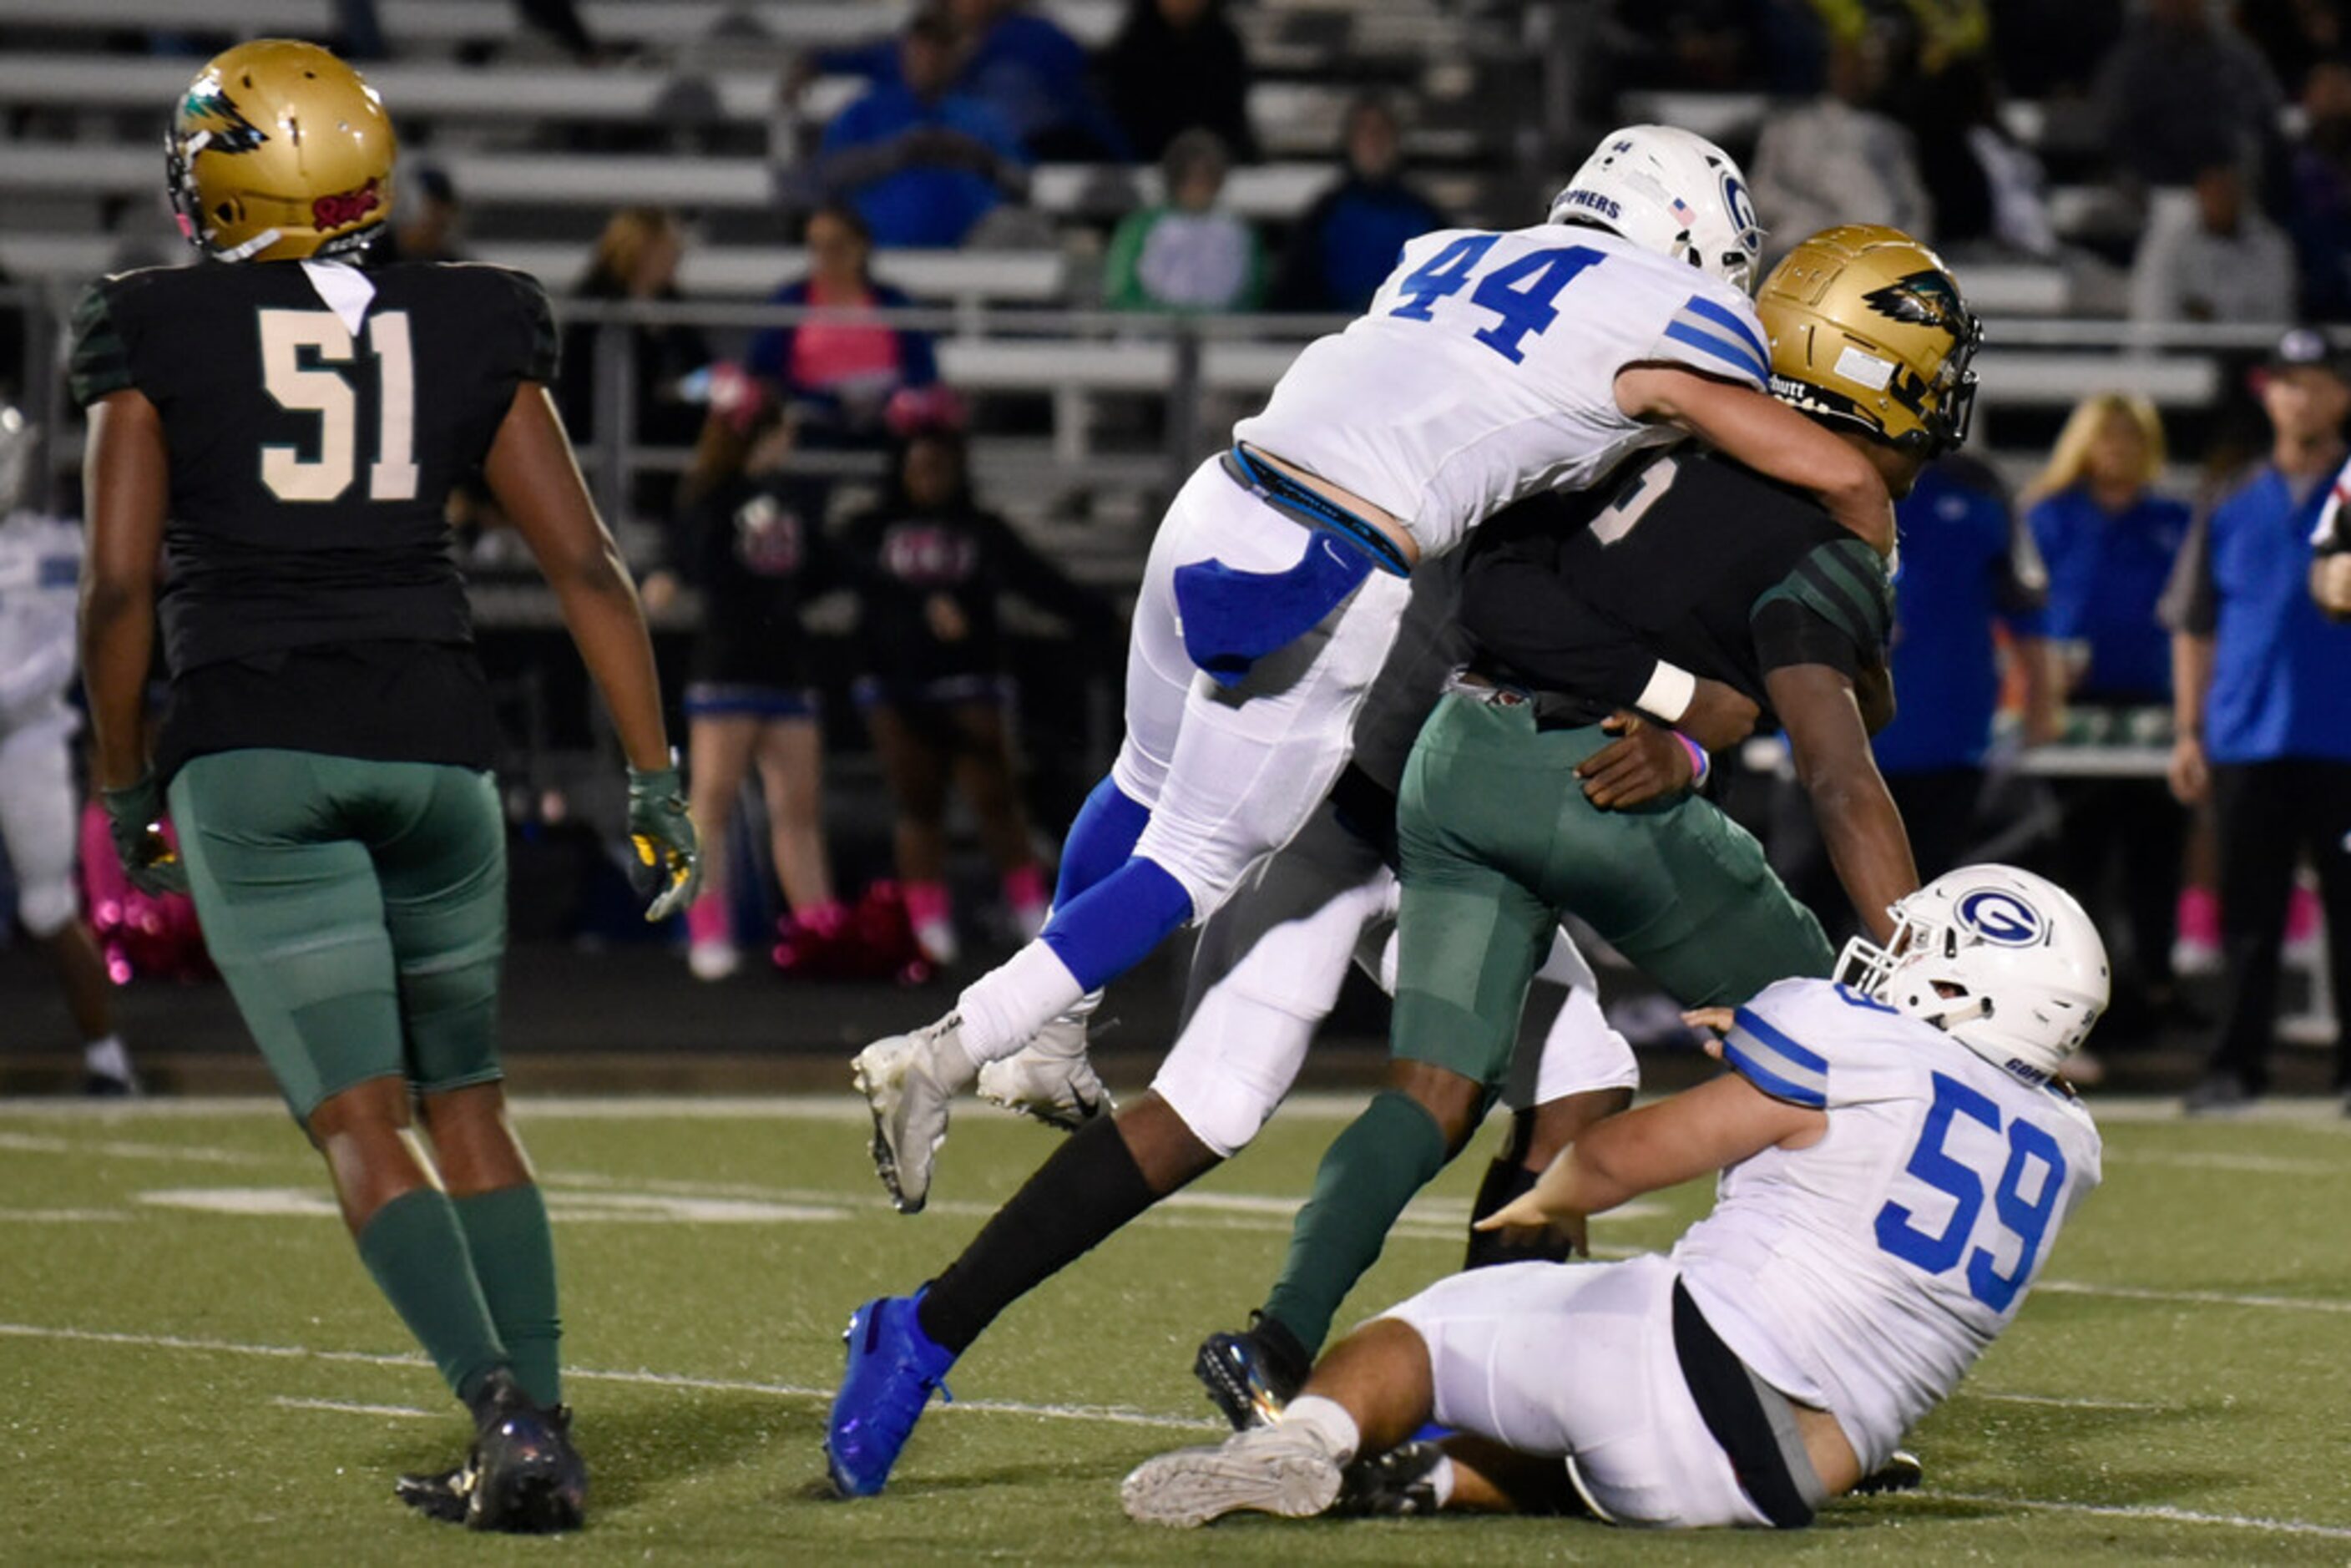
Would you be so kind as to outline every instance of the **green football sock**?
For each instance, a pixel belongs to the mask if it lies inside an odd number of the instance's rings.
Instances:
[[[1444,1167],[1447,1156],[1443,1131],[1427,1110],[1405,1093],[1387,1089],[1332,1144],[1321,1165],[1311,1196],[1299,1215],[1282,1274],[1267,1300],[1263,1314],[1285,1326],[1311,1354],[1316,1353],[1329,1333],[1332,1320],[1349,1291],[1377,1260],[1391,1228],[1414,1196]]]
[[[482,1376],[510,1360],[487,1307],[451,1201],[438,1189],[428,1186],[402,1194],[380,1208],[357,1239],[360,1256],[382,1291],[461,1401],[468,1398]]]
[[[543,1196],[538,1185],[527,1184],[455,1198],[453,1204],[492,1319],[507,1350],[517,1382],[535,1403],[550,1407],[561,1402],[559,1347],[561,1331],[552,1239]]]

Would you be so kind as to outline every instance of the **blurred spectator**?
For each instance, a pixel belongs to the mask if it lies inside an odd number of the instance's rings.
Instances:
[[[1980,244],[2034,257],[2053,257],[2060,247],[2048,202],[2045,173],[2039,159],[2011,137],[2000,119],[1998,97],[1988,60],[1971,56],[1918,80],[1906,99],[1906,117],[1920,156],[1920,169],[1934,216],[1937,245],[1949,249]]]
[[[2351,63],[2333,58],[2313,64],[2304,80],[2301,99],[2306,125],[2292,154],[2289,222],[2301,275],[2304,311],[2312,319],[2333,321],[2351,319]]]
[[[2171,649],[2157,608],[2191,522],[2188,506],[2154,491],[2165,464],[2164,433],[2156,407],[2137,393],[2111,392],[2086,399],[2069,416],[2046,467],[2027,491],[2028,520],[2048,571],[2048,602],[2043,622],[2074,711],[2069,727],[2088,741],[2113,744],[2154,738],[2137,722],[2150,710],[2167,710],[2171,701]],[[2159,779],[2089,779],[2054,780],[2063,819],[2053,874],[2090,908],[2106,931],[2127,930],[2127,947],[2116,946],[2117,980],[2106,1026],[2119,1033],[2144,1033],[2171,1001],[2173,948],[2187,819]],[[2119,900],[2103,895],[2110,878],[2119,883]]]
[[[464,212],[454,183],[447,172],[436,164],[423,163],[417,167],[395,204],[394,221],[383,245],[385,261],[447,262],[465,259],[465,254],[459,244]]]
[[[1004,902],[1024,940],[1041,929],[1050,896],[1013,779],[1008,724],[1013,697],[998,618],[998,599],[1008,591],[1066,620],[1094,648],[1115,645],[1115,621],[1099,597],[1075,585],[1028,546],[1002,518],[980,507],[971,493],[967,444],[959,432],[935,426],[912,434],[898,455],[884,500],[848,524],[842,548],[858,562],[862,595],[861,634],[863,674],[856,687],[896,806],[895,854],[905,905],[918,945],[935,964],[952,964],[959,952],[946,879],[946,809],[951,781],[975,812],[983,846],[1000,875]]]
[[[2126,0],[2068,0],[2053,5],[2048,0],[1991,0],[1992,49],[1999,78],[2008,92],[2022,99],[2079,97],[2090,88],[2097,68],[2123,33]]]
[[[561,355],[560,409],[574,442],[597,440],[597,349],[600,330],[625,330],[631,346],[635,436],[641,444],[681,447],[693,445],[702,426],[703,408],[687,391],[687,379],[711,363],[713,355],[698,329],[681,323],[604,329],[582,320],[565,328]],[[682,298],[674,281],[685,238],[675,215],[660,208],[630,207],[613,214],[598,242],[590,268],[574,290],[575,298],[592,301],[675,302]],[[674,484],[665,476],[640,473],[635,505],[658,516],[667,515]]]
[[[1247,162],[1258,155],[1246,102],[1251,75],[1242,38],[1225,14],[1223,0],[1131,0],[1124,23],[1098,62],[1105,99],[1116,115],[1136,159],[1161,160],[1179,132],[1201,128],[1217,135],[1234,156]]]
[[[1124,161],[1131,155],[1124,134],[1094,96],[1089,78],[1089,60],[1082,47],[1054,21],[1029,10],[1021,0],[946,0],[946,8],[959,31],[963,63],[955,81],[957,89],[987,103],[1005,120],[1030,157],[1042,161]]]
[[[2275,141],[2282,99],[2276,79],[2258,51],[2241,36],[2214,19],[2206,0],[2147,0],[2100,70],[2095,91],[2111,156],[2123,170],[2146,187],[2186,187],[2214,160],[2233,161],[2249,171],[2261,168]]]
[[[2340,57],[2351,46],[2351,33],[2341,0],[2235,0],[2237,25],[2258,48],[2287,94],[2300,94],[2308,73],[2316,63]]]
[[[2225,1013],[2205,1079],[2187,1099],[2190,1113],[2230,1110],[2265,1091],[2274,1025],[2278,968],[2297,858],[2306,852],[2319,870],[2335,995],[2351,998],[2351,625],[2329,623],[2309,595],[2314,533],[2346,455],[2341,427],[2351,408],[2351,371],[2317,332],[2299,329],[2283,340],[2260,389],[2273,436],[2269,460],[2195,525],[2165,602],[2174,635],[2176,737],[2170,780],[2183,803],[2213,802],[2219,838],[2222,934],[2226,957]],[[2337,1006],[2336,1084],[2351,1078],[2345,1024],[2351,1008]]]
[[[2000,483],[1988,468],[1965,457],[1947,457],[1929,466],[1897,510],[1902,549],[1890,668],[1897,700],[1896,716],[1872,742],[1877,762],[1907,826],[1921,879],[1930,879],[1959,863],[1975,841],[1972,835],[2001,683],[1994,623],[2007,623],[2027,689],[2027,737],[2045,739],[2055,731],[2055,691],[2039,619],[2047,579],[2031,534],[2017,518]]]
[[[651,575],[644,585],[647,603],[661,608],[674,597],[679,577],[701,591],[702,614],[685,690],[691,811],[705,851],[703,890],[688,912],[689,963],[697,977],[715,981],[734,973],[738,962],[730,894],[728,831],[741,790],[756,768],[763,788],[774,865],[793,925],[829,936],[845,926],[849,912],[834,897],[822,831],[820,700],[801,614],[808,601],[842,580],[841,564],[823,533],[830,490],[824,481],[786,472],[793,443],[792,418],[749,378],[737,374],[715,376],[713,404],[685,482],[671,552],[674,571]]]
[[[950,87],[956,69],[956,35],[952,26],[937,15],[923,14],[910,23],[897,42],[898,71],[844,109],[822,133],[814,174],[826,197],[849,199],[862,217],[874,242],[885,246],[953,246],[961,243],[978,222],[1026,183],[1024,155],[1012,128],[990,105]]]
[[[1870,107],[1883,78],[1881,57],[1873,42],[1837,41],[1828,50],[1827,91],[1810,102],[1782,107],[1766,120],[1750,168],[1758,213],[1779,249],[1792,246],[1812,234],[1842,223],[1888,224],[1925,242],[1932,238],[1932,210],[1909,131]]]
[[[834,204],[811,214],[804,232],[810,275],[780,287],[769,299],[772,304],[841,310],[843,318],[763,329],[753,337],[747,351],[747,370],[775,387],[800,421],[802,435],[811,445],[879,442],[887,402],[902,387],[930,387],[938,376],[931,339],[925,333],[890,327],[871,312],[907,308],[914,302],[903,291],[871,278],[872,235],[855,209]]]
[[[2131,278],[2132,317],[2140,320],[2273,324],[2292,318],[2296,306],[2294,262],[2290,242],[2248,199],[2238,165],[2225,162],[2209,164],[2198,174],[2194,187],[2195,223],[2169,246],[2144,246]]]
[[[1343,121],[1343,167],[1339,181],[1316,200],[1298,222],[1282,254],[1268,301],[1273,310],[1360,313],[1394,267],[1404,241],[1446,225],[1446,214],[1403,180],[1401,130],[1395,111],[1384,98],[1367,93],[1350,103]]]
[[[1169,145],[1163,164],[1165,201],[1127,215],[1114,235],[1106,264],[1105,298],[1113,308],[1125,309],[1228,311],[1253,308],[1263,290],[1264,255],[1257,235],[1245,220],[1217,205],[1227,174],[1227,151],[1213,132],[1198,129],[1184,131]]]

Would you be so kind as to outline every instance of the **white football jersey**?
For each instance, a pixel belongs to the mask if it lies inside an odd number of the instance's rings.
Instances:
[[[1930,1026],[1824,979],[1793,979],[1774,984],[1740,1009],[1723,1059],[1767,1094],[1828,1112],[1827,1135],[1802,1150],[1769,1149],[1724,1171],[1714,1212],[1688,1230],[1673,1252],[1691,1296],[1725,1343],[1766,1383],[1836,1417],[1868,1474],[1884,1464],[1906,1431],[1950,1392],[2016,1312],[2067,1218],[2101,1177],[2101,1140],[2086,1110],[2063,1090],[2035,1085],[1992,1064]]]
[[[1306,348],[1275,387],[1264,412],[1235,426],[1234,437],[1362,496],[1408,525],[1424,556],[1449,550],[1482,518],[1538,490],[1590,486],[1631,452],[1679,440],[1679,427],[1630,419],[1615,402],[1614,378],[1630,363],[1667,361],[1762,390],[1769,377],[1766,339],[1748,298],[1729,285],[1598,229],[1548,224],[1511,232],[1443,230],[1411,239],[1363,318]]]
[[[83,549],[80,529],[70,521],[26,511],[0,517],[0,730],[25,727],[37,717],[50,716],[71,683],[74,668],[78,575]]]

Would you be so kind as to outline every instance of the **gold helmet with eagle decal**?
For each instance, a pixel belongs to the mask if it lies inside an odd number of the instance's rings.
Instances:
[[[1929,457],[1959,448],[1967,440],[1977,385],[1971,361],[1981,339],[1980,322],[1968,308],[1949,268],[1936,254],[1900,231],[1882,225],[1847,225],[1823,231],[1802,243],[1775,267],[1757,292],[1756,310],[1770,340],[1772,393],[1820,419],[1863,431],[1898,448]]]
[[[166,136],[167,172],[172,203],[185,237],[220,261],[278,260],[350,254],[370,243],[391,214],[395,146],[393,129],[379,96],[354,69],[322,47],[296,40],[261,39],[237,46],[215,57],[198,73],[176,109]]]

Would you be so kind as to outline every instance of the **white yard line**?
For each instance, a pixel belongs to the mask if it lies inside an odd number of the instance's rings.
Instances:
[[[324,1350],[164,1334],[136,1333],[0,1322],[0,1337],[107,1344],[176,1352],[428,1369],[431,1364],[421,1354]],[[987,1414],[1007,1414],[1181,1430],[1224,1430],[1224,1424],[1190,1416],[1167,1416],[1120,1407],[985,1400],[955,1400],[944,1408]],[[563,1375],[571,1380],[720,1392],[760,1394],[778,1397],[830,1401],[832,1389],[751,1380],[714,1378],[652,1372],[567,1367]]]
[[[2296,1298],[2269,1295],[2237,1294],[2201,1291],[2170,1291],[2064,1281],[2042,1281],[2032,1287],[2036,1292],[2101,1297],[2121,1300],[2177,1304],[2309,1312],[2328,1314],[2351,1314],[2351,1301],[2320,1298]]]
[[[441,1419],[442,1414],[411,1406],[360,1403],[312,1398],[300,1398],[280,1396],[272,1398],[271,1404],[285,1408],[383,1417],[423,1419]]]
[[[2211,1513],[2162,1505],[2112,1505],[2022,1499],[1988,1494],[1947,1493],[1924,1490],[1898,1495],[1896,1500],[1924,1503],[1956,1502],[2117,1520],[2209,1526],[2320,1539],[2351,1541],[2351,1527],[2240,1515]]]
[[[0,1130],[0,1151],[97,1158],[156,1160],[244,1166],[268,1166],[281,1163],[288,1156],[266,1155],[232,1148],[120,1141],[90,1142]]]
[[[2076,1409],[2151,1412],[2172,1408],[2158,1403],[2085,1397],[2044,1396],[2012,1392],[1973,1389],[1963,1384],[1952,1397],[1970,1397],[1986,1401],[2025,1406]]]

